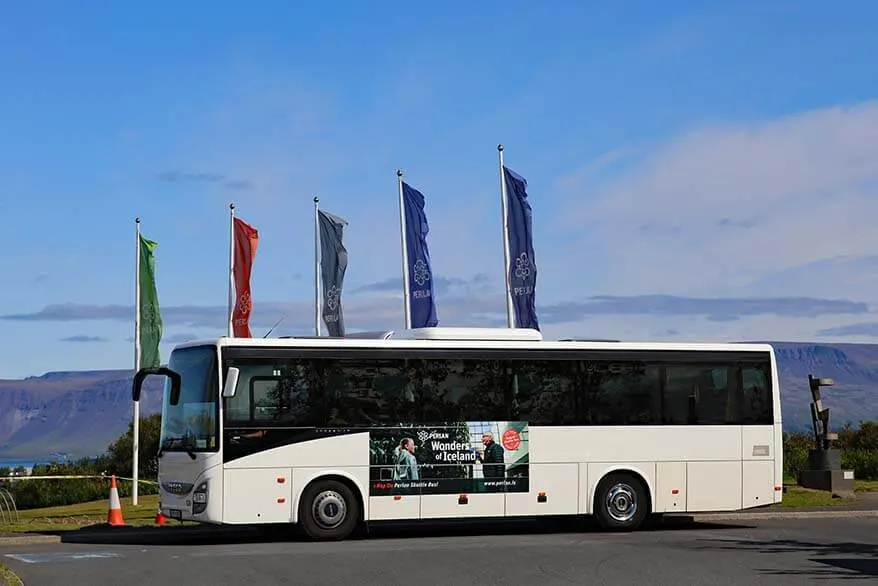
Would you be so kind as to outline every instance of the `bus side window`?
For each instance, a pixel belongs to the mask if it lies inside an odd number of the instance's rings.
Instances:
[[[239,422],[249,420],[250,408],[250,401],[248,387],[249,383],[245,380],[243,376],[239,376],[235,395],[230,398],[224,398],[224,416],[226,421]]]
[[[551,360],[541,361],[513,360],[512,364],[515,377],[515,389],[516,395],[511,403],[515,409],[511,414],[514,420],[526,421],[531,425],[574,425],[576,421],[576,412],[574,408],[574,383],[573,370],[575,363],[568,360]]]
[[[447,360],[435,359],[422,359],[418,358],[406,360],[406,397],[410,391],[414,400],[412,406],[412,420],[419,423],[438,422],[449,420],[446,416],[444,397],[440,396],[441,387],[447,375]]]
[[[321,359],[315,359],[316,369],[315,374],[319,378],[320,398],[319,403],[325,414],[319,423],[334,426],[370,426],[395,425],[402,421],[409,420],[414,409],[419,408],[415,397],[416,385],[410,384],[413,377],[404,359]]]
[[[425,358],[410,361],[409,384],[416,398],[413,415],[419,423],[442,423],[456,421],[504,421],[509,420],[512,378],[506,361],[490,360],[474,360]]]
[[[770,378],[768,375],[769,367],[760,365],[745,365],[741,367],[742,388],[739,409],[741,424],[746,425],[769,425],[773,423],[773,397]]]
[[[272,375],[272,366],[243,362],[231,364],[241,369],[234,397],[224,399],[225,418],[227,422],[240,424],[252,422],[253,403],[250,390],[252,379],[260,376],[264,377]]]
[[[310,362],[293,360],[277,364],[249,363],[236,364],[241,370],[235,396],[225,402],[225,419],[229,425],[265,425],[304,426],[313,425],[311,387]]]
[[[256,422],[271,421],[277,419],[279,411],[278,390],[280,379],[279,377],[252,379],[250,383],[252,391],[252,407],[253,415],[252,420]]]
[[[401,421],[410,421],[415,417],[416,407],[415,395],[416,385],[413,379],[412,369],[408,369],[407,360],[394,360],[383,361],[381,368],[374,370],[371,383],[373,391],[380,409],[379,414],[383,414],[383,418],[378,420],[378,424],[395,424]]]
[[[661,414],[660,371],[659,367],[638,361],[609,361],[596,360],[583,362],[578,374],[582,408],[579,418],[582,425],[650,425],[659,423]]]
[[[666,366],[666,371],[663,402],[663,424],[681,425],[698,423],[697,415],[699,387],[697,382],[699,367],[686,365],[687,366]]]
[[[671,424],[714,425],[737,424],[739,420],[737,405],[738,379],[737,368],[731,365],[699,364],[667,366],[664,399],[664,423]]]

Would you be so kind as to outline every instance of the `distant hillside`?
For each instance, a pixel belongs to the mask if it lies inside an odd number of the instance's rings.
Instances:
[[[110,443],[124,433],[132,418],[131,370],[100,371],[51,372],[39,377],[32,377],[22,380],[0,380],[0,459],[41,459],[53,452],[65,453],[74,458],[102,454]],[[143,414],[160,412],[162,379],[154,377],[148,380],[141,401]]]
[[[864,420],[878,420],[878,344],[820,344],[771,342],[776,350],[782,386],[782,404],[785,430],[802,431],[810,429],[810,393],[807,380],[808,374],[821,377],[834,379],[835,385],[822,390],[825,405],[830,408],[830,426],[835,429],[847,422],[855,424]]]
[[[131,370],[55,372],[22,380],[0,380],[0,459],[31,458],[40,459],[53,452],[66,453],[73,457],[91,456],[103,452],[108,444],[124,433],[131,419]],[[824,344],[772,342],[777,351],[782,386],[784,427],[787,431],[804,431],[810,429],[808,374],[835,379],[836,385],[825,392],[825,402],[831,409],[831,425],[836,429],[848,421],[855,424],[862,420],[878,420],[878,344]],[[151,377],[142,396],[141,411],[144,415],[160,411],[161,379]]]

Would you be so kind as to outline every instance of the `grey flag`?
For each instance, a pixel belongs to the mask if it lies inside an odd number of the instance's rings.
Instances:
[[[344,277],[347,266],[347,251],[343,244],[343,228],[349,223],[342,218],[318,209],[319,222],[322,292],[322,317],[330,336],[341,337],[345,336],[345,331],[341,298]]]

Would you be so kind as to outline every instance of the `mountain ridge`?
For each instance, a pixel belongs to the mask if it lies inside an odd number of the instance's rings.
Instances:
[[[0,380],[0,459],[45,459],[50,453],[64,453],[74,457],[92,456],[104,452],[109,444],[126,431],[132,416],[131,391],[132,369],[52,371],[22,379]],[[830,409],[830,427],[836,430],[849,421],[853,426],[864,420],[878,420],[878,344],[762,341],[775,347],[782,392],[782,407],[785,431],[810,431],[810,394],[807,381],[808,374],[834,379],[835,385],[823,391],[824,402]],[[141,414],[146,415],[160,412],[162,381],[157,377],[147,378],[141,401]]]

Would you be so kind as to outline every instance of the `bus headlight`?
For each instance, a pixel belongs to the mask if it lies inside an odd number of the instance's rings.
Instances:
[[[199,514],[204,512],[207,506],[208,500],[208,482],[206,480],[196,487],[193,493],[193,514]]]

